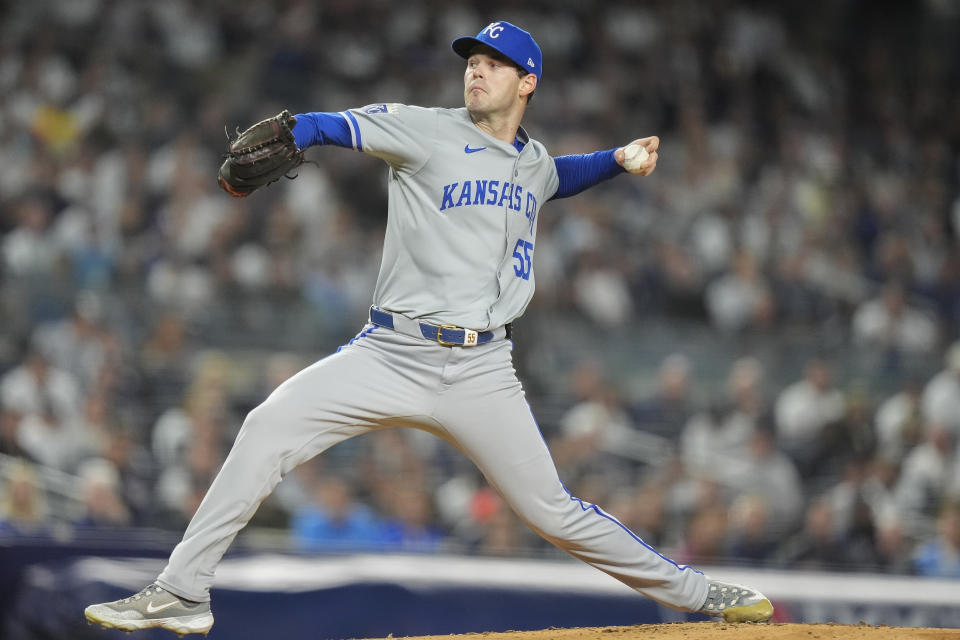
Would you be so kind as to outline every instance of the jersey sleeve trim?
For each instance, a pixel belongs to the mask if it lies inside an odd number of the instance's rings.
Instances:
[[[346,118],[350,130],[353,149],[357,151],[363,151],[362,138],[360,128],[355,116],[349,111],[340,112]]]

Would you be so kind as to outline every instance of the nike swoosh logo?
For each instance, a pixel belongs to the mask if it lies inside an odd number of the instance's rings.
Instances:
[[[150,614],[158,612],[171,607],[177,604],[175,600],[156,607],[155,608],[152,602],[148,603],[146,610]]]
[[[468,143],[464,148],[464,152],[469,154],[470,153],[474,153],[486,149],[486,147],[483,147],[471,148]]]

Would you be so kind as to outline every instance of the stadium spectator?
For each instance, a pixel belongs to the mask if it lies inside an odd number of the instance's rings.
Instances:
[[[898,282],[887,282],[878,297],[864,301],[855,312],[852,321],[852,331],[855,342],[882,357],[879,365],[895,368],[901,366],[901,360],[913,361],[917,356],[929,355],[938,344],[939,330],[935,321],[930,315],[909,304],[904,286]]]
[[[17,429],[17,444],[34,460],[48,466],[63,470],[69,469],[76,459],[77,448],[82,446],[82,432],[78,432],[76,417],[80,412],[82,396],[76,380],[68,373],[52,366],[46,356],[32,347],[25,356],[21,365],[7,372],[0,380],[0,406],[21,416]]]
[[[770,506],[764,496],[745,493],[733,501],[730,510],[730,522],[724,555],[734,561],[746,561],[751,566],[762,566],[771,560],[781,538],[776,532],[776,527],[770,525]]]
[[[681,430],[695,410],[693,395],[692,364],[688,357],[680,353],[672,353],[663,358],[659,366],[657,379],[658,385],[654,393],[633,404],[629,409],[631,419],[636,428],[659,436],[675,444],[679,441]]]
[[[20,436],[20,428],[23,418],[23,414],[16,410],[10,408],[0,407],[0,453],[22,460],[30,460],[31,456],[28,450],[21,445]]]
[[[848,566],[849,557],[840,528],[835,521],[835,512],[827,500],[822,498],[818,498],[811,501],[806,510],[803,527],[799,532],[785,539],[781,544],[776,554],[778,564],[796,569],[817,570],[836,570]]]
[[[104,442],[97,453],[114,467],[118,475],[118,492],[130,513],[132,524],[139,526],[155,525],[154,518],[159,510],[154,499],[154,482],[156,478],[156,463],[149,451],[138,436],[138,429],[118,418],[108,424]]]
[[[35,469],[30,464],[19,461],[7,469],[8,478],[0,495],[0,533],[19,535],[29,535],[48,530],[48,514],[46,501]]]
[[[4,271],[12,275],[25,278],[49,276],[53,271],[59,257],[55,243],[49,229],[52,216],[51,205],[43,199],[36,197],[26,198],[14,204],[14,215],[17,225],[3,237],[0,249]]]
[[[102,458],[90,458],[82,463],[77,473],[80,483],[85,509],[83,515],[75,524],[85,527],[125,527],[131,524],[131,515],[120,492],[120,475],[112,463]]]
[[[913,376],[904,381],[899,390],[880,402],[875,413],[874,428],[879,452],[884,456],[895,461],[901,461],[903,456],[919,442],[922,434],[922,422],[920,406],[921,384]]]
[[[577,402],[560,416],[559,425],[560,433],[550,442],[556,464],[565,482],[580,486],[584,477],[595,475],[606,477],[610,486],[629,481],[633,474],[635,463],[628,455],[633,438],[639,436],[630,420],[624,400],[619,392],[603,373],[600,364],[592,359],[587,359],[578,364],[572,374],[571,390]]]
[[[312,501],[299,509],[293,514],[291,522],[291,536],[296,547],[306,551],[320,551],[370,549],[383,548],[387,543],[387,527],[377,514],[355,498],[353,488],[342,478],[336,475],[323,475],[318,477],[311,488]]]
[[[439,552],[443,547],[444,533],[436,524],[428,488],[423,485],[413,485],[394,483],[392,487],[390,506],[390,512],[386,514],[384,526],[384,545],[401,551],[424,552]]]
[[[487,555],[502,556],[515,556],[532,547],[529,531],[503,501],[501,497],[489,487],[481,487],[474,495],[470,503],[468,526],[460,530],[470,551]]]
[[[653,477],[636,487],[620,487],[613,490],[610,496],[606,498],[611,512],[617,514],[619,519],[646,542],[657,548],[668,546],[668,538],[672,535],[667,505],[667,483],[663,478]]]
[[[71,375],[80,385],[83,391],[88,392],[95,384],[101,368],[107,363],[108,352],[101,329],[104,318],[103,302],[97,294],[91,291],[82,291],[77,294],[71,313],[68,317],[41,324],[35,329],[32,340],[38,351],[42,352],[53,366]]]
[[[173,449],[167,452],[158,471],[156,482],[155,495],[159,505],[167,512],[168,522],[173,523],[187,521],[199,504],[224,460],[229,444],[227,425],[228,416],[216,390],[211,389],[196,399],[176,439],[171,439]],[[167,423],[161,419],[155,437]]]
[[[717,564],[724,555],[726,541],[729,522],[728,510],[723,506],[718,504],[712,505],[707,504],[694,512],[688,521],[680,547],[669,553],[676,562],[683,564]]]
[[[815,457],[815,463],[808,468],[811,482],[826,484],[835,482],[841,479],[845,472],[851,465],[862,466],[874,455],[876,448],[876,436],[874,428],[874,412],[867,390],[854,382],[846,392],[843,416],[825,430],[821,439],[820,448]]]
[[[796,466],[790,458],[776,448],[776,438],[770,425],[761,424],[751,433],[745,450],[741,451],[741,458],[715,467],[716,478],[735,496],[751,495],[762,503],[768,535],[782,536],[792,530],[801,518],[805,500],[804,486]]]
[[[153,321],[149,334],[143,342],[138,355],[136,365],[140,375],[140,397],[145,406],[159,412],[180,403],[188,383],[187,377],[191,359],[187,342],[187,328],[182,316],[172,312],[167,312],[162,314]]]
[[[914,566],[917,573],[924,576],[948,578],[960,578],[960,503],[954,501],[943,504],[937,518],[936,537],[921,545],[914,556]]]
[[[777,445],[795,461],[803,477],[807,478],[817,462],[816,455],[822,451],[822,444],[826,431],[834,426],[843,416],[845,409],[845,402],[841,391],[834,386],[830,363],[822,357],[812,357],[807,363],[803,379],[788,386],[779,393],[774,407]]]
[[[680,449],[684,462],[691,467],[710,468],[723,468],[725,460],[736,461],[747,446],[765,409],[762,389],[763,367],[755,358],[745,357],[735,361],[727,372],[726,396],[709,410],[698,413],[685,424],[681,435]]]
[[[923,417],[926,421],[935,423],[949,429],[956,437],[960,437],[960,340],[950,346],[945,357],[945,367],[928,381],[923,390],[921,398],[921,409]]]
[[[741,250],[735,255],[730,272],[718,278],[707,286],[705,294],[706,307],[714,326],[722,332],[737,333],[749,330],[761,331],[769,327],[775,316],[774,300],[771,289],[755,258],[749,251]]]
[[[938,507],[945,498],[948,485],[955,473],[954,468],[957,462],[957,439],[952,431],[936,423],[928,423],[925,427],[923,441],[912,449],[904,459],[897,481],[894,495],[900,511],[904,516],[904,521],[909,527],[908,534],[916,537],[928,533],[932,528]]]
[[[880,527],[884,523],[895,525],[898,530],[902,529],[902,515],[896,499],[895,491],[900,469],[898,463],[882,454],[879,454],[867,464],[864,473],[863,481],[860,489],[863,499],[871,510],[874,522]]]
[[[875,545],[878,563],[876,569],[886,573],[906,575],[914,573],[912,555],[915,542],[906,535],[901,521],[898,516],[891,514],[876,520]],[[875,567],[866,567],[868,571]]]
[[[575,277],[572,284],[573,298],[580,311],[594,322],[603,327],[612,327],[623,326],[632,318],[634,305],[630,292],[628,282],[623,272],[616,263],[616,256],[612,256],[600,247],[580,254]]]

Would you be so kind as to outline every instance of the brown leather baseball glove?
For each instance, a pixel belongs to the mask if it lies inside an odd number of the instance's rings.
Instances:
[[[303,151],[297,147],[292,130],[297,120],[285,109],[275,116],[261,121],[246,129],[230,142],[228,152],[218,174],[218,184],[229,194],[234,197],[245,197],[261,186],[268,185],[284,176],[304,162]]]

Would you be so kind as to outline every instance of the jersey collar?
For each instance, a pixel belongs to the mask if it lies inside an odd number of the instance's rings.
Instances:
[[[518,132],[512,145],[520,152],[522,151],[525,146],[529,141],[529,137],[527,133],[521,125],[518,129]]]

